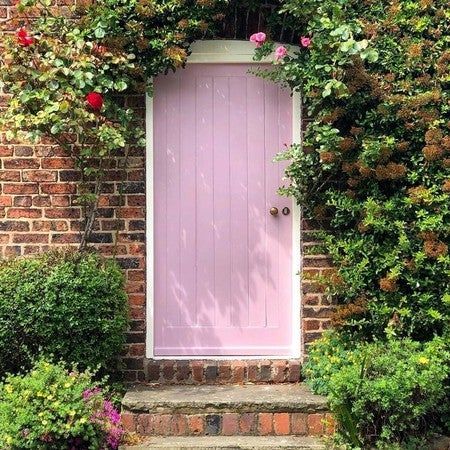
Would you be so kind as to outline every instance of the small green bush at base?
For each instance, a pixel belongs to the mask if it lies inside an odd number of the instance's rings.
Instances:
[[[55,365],[40,360],[29,374],[8,376],[0,389],[0,448],[4,450],[46,449],[63,450],[102,450],[117,449],[123,433],[120,423],[120,415],[109,400],[105,399],[100,388],[92,382],[92,373],[73,371],[69,373],[61,364]]]
[[[111,260],[106,260],[94,253],[82,253],[71,251],[60,251],[41,255],[33,258],[11,260],[0,262],[0,378],[7,372],[16,373],[23,369],[28,369],[39,355],[50,356],[57,360],[61,359],[70,364],[75,362],[81,369],[100,366],[104,371],[112,371],[117,368],[117,360],[124,343],[124,335],[127,324],[127,298],[124,289],[124,278],[117,264]]]
[[[369,448],[374,445],[378,448],[393,448],[396,444],[405,449],[423,449],[423,439],[431,432],[448,432],[448,425],[450,406],[448,402],[450,369],[450,349],[444,338],[436,338],[427,343],[419,343],[408,339],[356,344],[349,341],[345,342],[334,333],[328,333],[312,346],[305,371],[309,383],[315,392],[328,395],[330,406],[340,425],[340,433],[353,448]]]

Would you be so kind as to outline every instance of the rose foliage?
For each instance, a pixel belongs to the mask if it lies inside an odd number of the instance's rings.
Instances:
[[[61,15],[61,10],[53,9],[51,0],[21,0],[17,6],[19,14],[14,20],[18,30],[16,34],[6,35],[0,46],[0,84],[11,97],[0,118],[0,126],[9,140],[20,139],[36,142],[44,140],[60,145],[77,163],[82,175],[79,201],[85,208],[85,234],[81,246],[86,244],[96,216],[99,197],[102,191],[105,169],[111,165],[110,159],[119,156],[124,158],[120,164],[125,166],[129,147],[144,145],[142,120],[134,114],[131,108],[124,107],[123,94],[140,93],[151,89],[151,77],[183,66],[188,55],[189,44],[196,38],[203,36],[214,21],[220,19],[219,9],[224,0],[196,0],[181,2],[174,0],[155,1],[149,0],[103,0],[83,9],[72,9],[68,17]]]

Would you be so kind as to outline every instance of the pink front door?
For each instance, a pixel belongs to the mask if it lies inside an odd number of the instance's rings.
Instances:
[[[284,207],[292,208],[291,201],[276,194],[284,171],[280,163],[273,163],[274,155],[292,140],[292,100],[289,92],[248,72],[252,66],[247,64],[191,64],[184,70],[156,78],[154,99],[154,356],[291,356],[293,351],[292,250],[292,214],[281,214]],[[277,207],[280,213],[275,216],[269,214],[270,207]]]

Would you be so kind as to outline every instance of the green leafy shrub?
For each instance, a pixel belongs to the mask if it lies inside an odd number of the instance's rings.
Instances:
[[[392,339],[387,342],[379,342],[356,344],[344,340],[335,333],[328,333],[313,345],[305,369],[308,382],[315,392],[328,395],[330,406],[340,425],[339,432],[353,448],[368,448],[374,445],[382,449],[387,445],[398,444],[402,448],[424,449],[424,438],[432,431],[440,432],[448,426],[450,407],[448,403],[450,368],[450,349],[447,341],[441,337],[424,344],[406,339]]]
[[[339,305],[331,322],[336,332],[314,347],[305,373],[316,391],[328,394],[350,448],[398,441],[406,445],[407,439],[434,429],[442,409],[448,402],[445,379],[449,376],[448,350],[442,346],[449,341],[450,307],[450,87],[450,18],[446,0],[364,0],[284,0],[280,11],[296,19],[299,46],[291,52],[276,50],[274,67],[259,74],[301,92],[309,119],[302,143],[296,143],[279,155],[279,160],[288,160],[287,181],[280,191],[297,199],[307,217],[323,230],[319,235],[323,247],[333,260],[336,269],[316,279]],[[256,59],[274,52],[274,43],[267,42],[256,50]]]
[[[40,360],[27,375],[9,375],[0,387],[0,448],[5,450],[44,449],[78,450],[87,449],[98,450],[117,449],[123,433],[120,423],[120,415],[111,402],[105,398],[99,386],[93,383],[91,373],[74,371],[69,373],[61,364],[56,365]]]
[[[336,266],[336,273],[320,280],[343,306],[334,326],[357,339],[383,338],[387,333],[426,341],[435,334],[443,335],[450,320],[450,135],[449,85],[450,67],[448,2],[441,0],[420,1],[402,0],[382,2],[347,0],[285,0],[283,10],[297,19],[299,36],[310,36],[309,45],[279,59],[271,70],[262,74],[301,92],[310,117],[302,146],[296,143],[279,157],[291,161],[286,173],[288,181],[280,192],[295,197],[304,209],[305,216],[320,222],[324,230],[323,241]],[[257,57],[272,52],[273,45],[266,44],[257,49]]]
[[[33,258],[8,260],[0,263],[0,375],[10,372],[16,373],[23,368],[29,368],[34,358],[41,354],[63,360],[68,363],[76,363],[82,368],[99,366],[106,371],[114,370],[117,366],[117,359],[122,349],[127,322],[127,298],[124,288],[124,278],[117,264],[111,260],[106,260],[94,253],[82,253],[70,251],[60,251],[41,255]]]

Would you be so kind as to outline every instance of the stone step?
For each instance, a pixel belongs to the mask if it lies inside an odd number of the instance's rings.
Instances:
[[[128,391],[122,402],[122,420],[126,430],[145,436],[283,436],[289,435],[306,436],[321,436],[331,432],[332,419],[328,412],[325,398],[312,394],[304,384],[278,384],[280,385],[198,386],[138,386]]]
[[[243,436],[229,437],[221,437],[208,436],[206,437],[156,437],[148,440],[139,445],[131,446],[124,446],[119,450],[164,450],[195,450],[200,449],[221,450],[225,449],[232,450],[236,450],[240,449],[247,450],[272,450],[277,449],[292,450],[297,449],[324,450],[325,446],[319,439],[310,437],[298,437],[294,436],[278,437]]]

